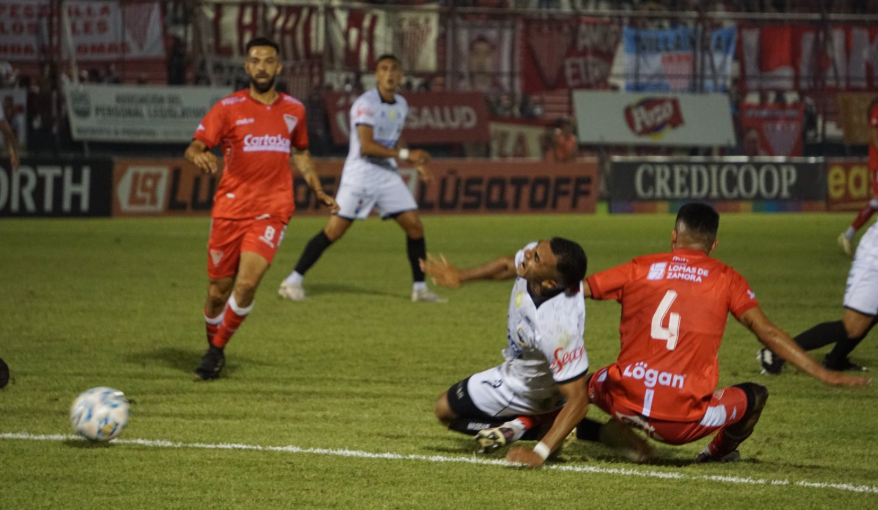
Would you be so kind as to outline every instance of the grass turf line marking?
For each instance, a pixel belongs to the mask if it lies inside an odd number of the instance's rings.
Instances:
[[[132,445],[161,448],[180,448],[255,451],[264,451],[373,459],[410,460],[439,463],[460,463],[496,466],[509,466],[505,460],[468,457],[431,456],[414,454],[378,453],[345,449],[305,448],[293,446],[267,446],[229,443],[182,443],[163,440],[131,439],[114,439],[112,444]],[[724,475],[694,475],[676,472],[667,472],[626,468],[610,468],[594,466],[547,465],[543,469],[559,471],[669,479],[685,481],[705,481],[738,484],[780,486],[791,486],[822,489],[833,489],[851,492],[878,494],[878,487],[852,484],[762,479]],[[50,441],[85,440],[78,435],[37,435],[26,433],[0,433],[0,439],[15,440]]]

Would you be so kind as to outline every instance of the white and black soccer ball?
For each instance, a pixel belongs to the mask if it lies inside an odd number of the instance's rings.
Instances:
[[[106,387],[96,387],[81,393],[72,404],[70,412],[70,421],[75,432],[88,439],[95,441],[108,441],[118,436],[127,425],[129,417],[129,402],[121,391]]]

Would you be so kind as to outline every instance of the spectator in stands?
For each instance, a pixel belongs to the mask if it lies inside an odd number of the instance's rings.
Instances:
[[[573,161],[579,156],[578,141],[575,134],[575,123],[570,117],[562,117],[558,122],[557,126],[553,133],[552,144],[549,150],[544,157],[545,161],[558,162],[569,162]]]
[[[765,156],[765,153],[762,148],[761,143],[761,137],[759,132],[754,126],[746,129],[742,137],[741,151],[743,156],[752,157],[761,156]]]
[[[534,97],[528,94],[523,94],[519,108],[520,112],[520,116],[525,119],[538,119],[543,115],[544,111],[542,104],[534,99]]]
[[[114,63],[108,63],[105,67],[103,75],[103,83],[108,84],[121,84],[122,80],[118,74]]]

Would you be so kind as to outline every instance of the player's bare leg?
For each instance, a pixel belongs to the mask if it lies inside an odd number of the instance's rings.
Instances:
[[[740,455],[737,450],[738,446],[751,435],[760,417],[768,398],[768,390],[763,386],[750,382],[734,385],[746,392],[748,399],[748,407],[740,421],[722,429],[702,452],[695,459],[695,463],[712,462],[726,462],[740,460]]]
[[[303,280],[306,273],[317,261],[331,244],[341,238],[352,224],[352,220],[336,216],[331,216],[325,228],[310,240],[303,251],[294,269],[281,284],[278,293],[281,297],[294,301],[303,301],[307,299],[303,287]]]
[[[225,288],[228,284],[227,279],[217,280],[216,293],[213,297],[210,293],[213,286],[209,286],[208,304],[215,306],[224,293],[229,296],[224,309],[221,313],[222,319],[207,351],[195,371],[196,376],[204,381],[217,378],[225,363],[224,348],[240,325],[252,310],[255,293],[262,278],[269,265],[268,261],[262,256],[253,252],[243,252],[240,259],[237,276],[234,282],[234,290],[229,293]]]
[[[209,279],[207,297],[204,307],[204,316],[208,343],[212,343],[215,336],[223,319],[223,312],[233,289],[234,277],[225,277],[227,278],[213,279]]]
[[[420,265],[420,260],[426,260],[426,246],[423,225],[416,210],[410,210],[402,213],[395,217],[395,220],[405,232],[407,237],[407,253],[411,267],[413,282],[412,301],[443,303],[447,301],[439,297],[427,288],[425,274]]]

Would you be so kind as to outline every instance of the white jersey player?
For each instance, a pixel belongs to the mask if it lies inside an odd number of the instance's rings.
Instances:
[[[398,172],[395,159],[405,160],[414,164],[424,183],[429,182],[430,174],[426,165],[431,157],[423,150],[406,148],[401,138],[408,110],[407,101],[395,92],[402,79],[398,58],[392,55],[382,55],[377,60],[375,74],[378,87],[361,95],[353,104],[350,113],[350,147],[336,198],[340,211],[331,217],[326,227],[308,242],[294,270],[281,284],[278,294],[295,302],[306,299],[302,284],[305,274],[331,244],[342,237],[355,220],[367,218],[374,208],[383,219],[394,219],[407,234],[407,251],[413,278],[412,301],[439,302],[444,301],[428,289],[419,262],[426,257],[424,230],[417,211],[417,204]]]
[[[546,454],[558,445],[584,416],[588,405],[585,378],[588,368],[588,360],[583,341],[585,322],[585,308],[581,282],[585,275],[587,263],[585,253],[577,243],[561,238],[529,244],[515,255],[514,266],[517,277],[510,298],[507,327],[507,347],[503,350],[504,362],[498,366],[471,376],[455,384],[438,399],[435,411],[439,421],[453,430],[475,436],[484,451],[492,451],[523,437],[530,431],[531,435],[539,435],[539,425],[551,425],[538,449]]]
[[[828,369],[839,371],[862,371],[867,369],[850,360],[849,355],[865,337],[878,321],[878,223],[874,223],[860,240],[848,277],[843,303],[845,310],[842,320],[821,323],[798,335],[794,339],[801,348],[807,351],[835,343],[834,347],[823,360],[823,366]],[[781,373],[785,360],[766,349],[762,349],[756,354],[764,373],[776,375]]]

